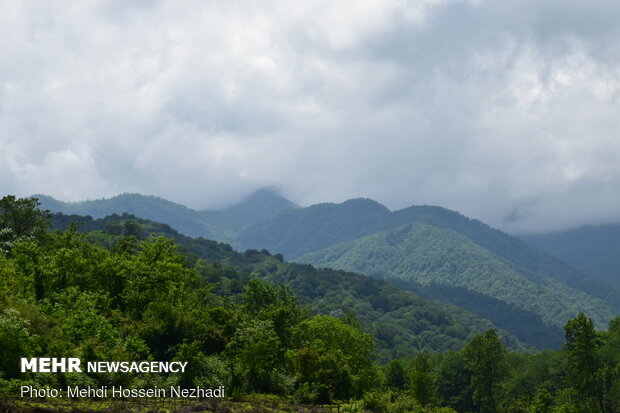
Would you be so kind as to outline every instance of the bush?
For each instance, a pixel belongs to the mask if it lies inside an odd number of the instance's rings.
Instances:
[[[390,404],[391,392],[387,391],[377,390],[365,393],[363,397],[364,409],[374,412],[388,412],[388,408]]]

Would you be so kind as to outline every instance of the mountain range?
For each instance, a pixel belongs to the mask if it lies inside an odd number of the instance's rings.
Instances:
[[[38,194],[32,196],[39,199],[42,208],[70,215],[92,216],[94,218],[102,218],[108,215],[129,213],[139,217],[168,224],[182,233],[194,237],[201,237],[226,242],[230,242],[236,239],[243,228],[253,224],[271,218],[283,210],[299,208],[295,204],[277,195],[273,190],[263,189],[254,193],[242,202],[220,210],[195,210],[179,204],[157,197],[126,193],[108,199],[90,200],[72,203],[59,201],[49,196]]]
[[[64,203],[39,195],[43,207],[55,212],[98,217],[125,212],[167,224],[188,236],[205,238],[229,243],[237,250],[263,250],[282,255],[289,260],[358,273],[385,280],[398,287],[444,305],[460,307],[491,322],[529,344],[541,348],[555,347],[561,338],[561,325],[581,311],[593,318],[599,328],[604,329],[611,317],[620,313],[620,291],[606,281],[584,273],[518,238],[444,208],[431,206],[416,206],[394,211],[370,199],[354,199],[339,204],[325,203],[301,208],[270,190],[262,190],[236,205],[217,211],[197,211],[163,199],[135,194],[125,194],[109,199],[71,203]],[[296,284],[294,277],[285,282]]]

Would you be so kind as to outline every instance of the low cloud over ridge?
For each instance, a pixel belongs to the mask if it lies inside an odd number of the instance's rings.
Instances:
[[[46,193],[64,200],[97,198],[123,192],[154,194],[197,208],[214,208],[239,199],[261,186],[275,186],[295,202],[302,204],[367,196],[396,209],[411,204],[438,204],[511,231],[551,230],[589,223],[620,221],[620,31],[616,21],[620,8],[618,1],[527,1],[516,2],[437,0],[410,1],[300,2],[174,2],[144,1],[82,2],[68,8],[61,2],[33,3],[3,2],[0,23],[5,28],[0,47],[0,193]]]

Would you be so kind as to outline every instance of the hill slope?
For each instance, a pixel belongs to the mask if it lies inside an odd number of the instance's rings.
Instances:
[[[582,310],[603,327],[614,316],[614,308],[602,300],[570,287],[554,278],[541,273],[535,277],[522,273],[510,263],[461,234],[449,229],[436,227],[418,222],[406,225],[335,245],[300,257],[298,261],[318,266],[359,272],[381,278],[392,278],[428,284],[432,283],[465,288],[504,301],[522,309],[540,315],[545,322],[560,326]]]
[[[266,248],[274,252],[281,252],[289,259],[295,260],[304,254],[331,247],[337,244],[414,223],[426,224],[434,228],[450,230],[442,234],[458,234],[480,248],[469,249],[470,254],[481,253],[480,261],[499,260],[503,269],[517,278],[510,284],[514,287],[501,294],[506,297],[525,294],[517,288],[527,278],[529,285],[540,285],[541,282],[562,287],[566,291],[577,292],[569,301],[580,301],[579,309],[599,314],[596,318],[600,328],[604,328],[611,313],[620,313],[620,290],[592,277],[585,275],[554,257],[540,251],[520,239],[493,228],[477,220],[471,219],[444,208],[428,206],[415,206],[392,212],[372,200],[352,200],[341,204],[322,204],[300,209],[285,211],[268,220],[250,226],[242,232],[235,246],[245,248]],[[550,303],[535,304],[535,297],[540,296],[535,290],[531,290],[534,295],[529,300],[531,309],[538,308],[538,313],[546,320],[555,320],[556,325],[561,325],[566,319],[561,319],[571,312],[569,303],[563,304],[561,308],[552,310]],[[365,273],[390,273],[386,268],[366,268],[367,264],[358,261],[359,267],[355,266],[356,270]],[[451,251],[447,249],[440,255],[439,264],[443,261],[455,263],[457,257],[451,257]],[[326,265],[334,261],[328,256],[322,258],[319,265]],[[407,252],[401,250],[398,255],[405,258]]]

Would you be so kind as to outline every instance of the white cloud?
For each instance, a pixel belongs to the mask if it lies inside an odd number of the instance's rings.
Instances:
[[[95,198],[129,190],[155,194],[200,208],[220,206],[262,186],[276,186],[299,202],[339,201],[356,196],[370,196],[395,208],[413,204],[440,204],[513,231],[559,228],[583,223],[620,221],[620,116],[620,32],[614,18],[620,10],[615,1],[494,2],[457,0],[330,2],[263,2],[141,1],[61,3],[2,2],[0,57],[0,192],[26,195],[39,191],[64,199]]]

